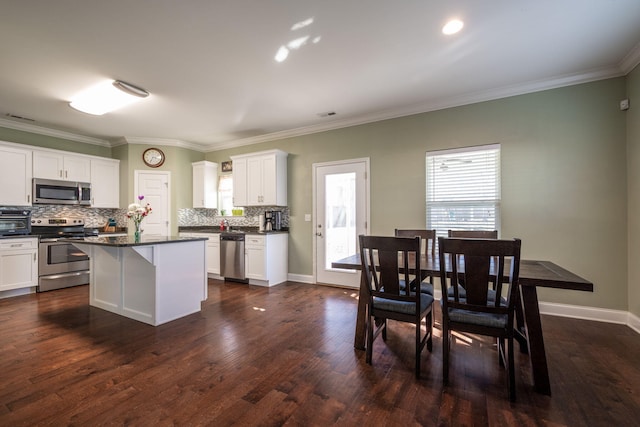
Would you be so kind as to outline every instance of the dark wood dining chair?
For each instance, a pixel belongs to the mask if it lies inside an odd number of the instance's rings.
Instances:
[[[518,333],[517,338],[519,342],[522,353],[528,353],[528,345],[526,339],[526,333],[524,325],[524,314],[521,302],[518,295],[516,298],[516,329]],[[498,230],[493,230],[489,231],[485,230],[448,230],[448,237],[464,238],[473,238],[496,239],[498,238]],[[488,293],[488,297],[491,299],[495,299],[496,295],[496,287],[494,283]],[[464,287],[464,280],[460,281],[462,296],[464,297],[465,292]],[[519,294],[519,288],[516,287],[516,290]]]
[[[372,350],[375,339],[382,333],[383,341],[387,339],[388,319],[415,324],[415,376],[420,377],[421,355],[424,346],[431,352],[432,348],[433,314],[433,296],[419,292],[411,292],[410,286],[401,286],[401,279],[410,284],[420,270],[420,238],[387,237],[359,235],[362,273],[369,291],[366,326],[367,331],[366,360],[368,364],[372,364]],[[425,320],[426,332],[423,337],[421,325]]]
[[[507,367],[509,398],[515,401],[514,342],[514,332],[513,323],[516,304],[518,296],[517,290],[519,274],[521,242],[519,238],[513,240],[449,238],[440,237],[438,243],[439,248],[440,276],[443,295],[450,295],[441,299],[442,311],[443,361],[443,380],[446,385],[448,381],[451,334],[453,330],[475,334],[491,336],[498,338],[498,352],[500,364]],[[501,295],[503,286],[507,287],[506,298],[488,299],[491,282],[495,282],[497,295]],[[458,290],[460,278],[464,279],[466,293],[464,298]],[[505,277],[505,263],[511,268]],[[446,265],[451,266],[451,275],[447,274]]]
[[[425,257],[435,257],[436,230],[422,229],[395,229],[395,237],[415,237],[417,236],[421,238],[421,254]],[[434,280],[433,275],[429,275],[423,274],[420,279],[420,292],[426,293],[430,295],[434,295]],[[417,288],[414,285],[413,289]]]

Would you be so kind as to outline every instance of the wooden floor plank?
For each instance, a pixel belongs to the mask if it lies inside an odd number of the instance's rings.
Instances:
[[[528,355],[516,352],[517,402],[508,401],[506,372],[498,365],[495,341],[466,334],[455,338],[451,351],[449,386],[443,386],[440,311],[436,303],[433,352],[423,351],[421,379],[414,377],[414,327],[391,321],[387,341],[377,340],[373,348],[373,365],[366,364],[363,352],[352,348],[358,293],[349,290],[289,282],[270,288],[209,280],[209,297],[200,312],[158,327],[154,327],[88,306],[88,288],[84,286],[0,300],[0,425],[158,425],[355,426],[359,425],[596,426],[632,426],[640,419],[640,336],[626,326],[547,316],[542,317],[552,389],[552,397],[533,392]]]

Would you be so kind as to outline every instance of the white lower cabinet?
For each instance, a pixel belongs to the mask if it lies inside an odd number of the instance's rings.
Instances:
[[[15,239],[4,239],[0,240],[0,291],[4,291],[23,288],[36,287],[38,283],[38,238],[17,238]]]
[[[245,268],[246,276],[250,284],[265,286],[273,286],[287,281],[288,265],[288,234],[284,233],[273,233],[275,234],[255,235],[247,234],[245,240]]]
[[[265,245],[265,236],[245,236],[245,252],[246,256],[245,263],[245,271],[247,279],[267,280],[267,251]]]
[[[180,232],[179,235],[185,237],[203,237],[208,239],[206,247],[207,272],[210,277],[220,278],[220,233],[190,233]]]
[[[209,238],[207,245],[207,265],[208,273],[220,276],[220,234],[215,233],[213,234],[208,234]]]

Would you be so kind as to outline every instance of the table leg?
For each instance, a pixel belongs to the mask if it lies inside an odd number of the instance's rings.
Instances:
[[[535,391],[551,396],[550,384],[542,331],[536,288],[535,286],[520,286],[520,293],[525,319],[526,337],[527,337]]]
[[[517,294],[515,312],[516,323],[515,332],[514,338],[518,341],[521,353],[528,354],[528,342],[527,342],[525,325],[524,314],[522,304],[522,300],[520,297],[520,290],[518,286],[517,290]]]
[[[361,272],[360,285],[358,304],[356,323],[354,343],[354,348],[361,350],[365,350],[366,346],[366,327],[367,305],[369,297],[369,293],[363,272]]]

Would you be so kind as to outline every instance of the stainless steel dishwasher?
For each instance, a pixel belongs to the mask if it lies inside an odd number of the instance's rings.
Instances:
[[[245,234],[236,232],[223,233],[220,236],[220,259],[221,275],[227,280],[237,281],[241,282],[248,283],[245,273]]]

